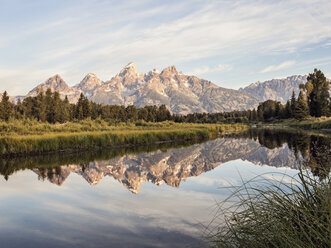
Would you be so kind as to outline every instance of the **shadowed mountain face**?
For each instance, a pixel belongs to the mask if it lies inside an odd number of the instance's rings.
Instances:
[[[249,94],[236,90],[223,88],[216,85],[209,81],[192,76],[185,75],[181,72],[178,72],[174,65],[166,68],[161,72],[155,69],[145,74],[139,72],[134,62],[126,66],[115,76],[108,81],[102,82],[94,73],[89,73],[79,84],[72,87],[68,86],[64,80],[58,75],[53,76],[29,92],[27,96],[36,96],[40,90],[45,91],[49,88],[53,91],[59,91],[61,98],[67,96],[70,102],[74,103],[78,101],[81,92],[91,100],[97,103],[123,105],[135,105],[138,107],[143,107],[147,105],[160,105],[165,104],[173,113],[182,114],[186,114],[196,112],[217,112],[249,109],[257,106],[258,100]]]
[[[212,170],[222,164],[232,160],[242,159],[261,166],[266,165],[277,167],[289,167],[296,170],[301,166],[309,166],[316,175],[323,176],[323,171],[319,165],[323,165],[325,170],[329,170],[331,158],[331,141],[330,137],[309,135],[303,133],[268,130],[250,130],[242,134],[230,135],[203,143],[180,148],[154,147],[151,152],[135,151],[113,151],[109,152],[100,151],[90,154],[67,154],[49,155],[45,157],[36,157],[17,160],[0,160],[1,172],[6,178],[16,170],[30,168],[38,175],[39,179],[47,179],[54,184],[62,185],[71,173],[75,173],[81,176],[91,185],[97,185],[104,177],[109,176],[120,182],[133,193],[138,194],[142,184],[150,182],[156,185],[166,184],[173,187],[179,187],[182,181],[190,177],[198,176],[202,173]]]

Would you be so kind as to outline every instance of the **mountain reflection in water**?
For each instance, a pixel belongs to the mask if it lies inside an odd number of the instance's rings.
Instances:
[[[96,185],[106,176],[112,177],[121,183],[134,194],[138,194],[142,184],[150,182],[156,185],[166,184],[173,187],[179,187],[181,182],[190,177],[198,176],[202,173],[209,171],[226,162],[239,159],[259,165],[268,165],[274,167],[289,167],[297,170],[300,166],[309,167],[314,174],[321,177],[330,172],[331,156],[331,138],[323,135],[311,135],[301,132],[272,130],[268,129],[252,129],[243,133],[226,135],[220,138],[203,143],[194,145],[186,143],[178,144],[161,144],[150,147],[128,148],[113,150],[103,150],[65,154],[51,154],[42,156],[24,157],[13,159],[0,159],[0,173],[8,180],[13,173],[20,170],[29,169],[36,173],[41,181],[46,179],[55,184],[61,186],[71,173],[75,173],[81,176],[91,185]]]

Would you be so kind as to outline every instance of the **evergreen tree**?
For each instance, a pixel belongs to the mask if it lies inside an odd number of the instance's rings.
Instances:
[[[289,100],[288,100],[285,106],[284,114],[284,118],[291,118],[292,116],[291,104]]]
[[[54,111],[54,118],[53,122],[55,123],[57,122],[62,123],[66,120],[64,120],[63,111],[63,104],[61,99],[60,98],[59,92],[55,91],[53,94],[53,101],[54,107],[53,105]]]
[[[16,105],[14,107],[15,117],[16,119],[20,119],[24,118],[24,108],[22,103],[20,99],[18,99]]]
[[[68,99],[66,95],[65,98],[63,101],[60,99],[56,100],[53,101],[58,102],[56,105],[55,116],[55,121],[60,123],[64,123],[68,121],[70,121],[71,111],[71,107]],[[59,97],[55,96],[55,100]]]
[[[257,116],[259,121],[263,121],[264,120],[263,107],[264,106],[260,105],[259,104],[257,112]]]
[[[92,119],[96,119],[101,116],[102,111],[102,107],[101,104],[93,103],[95,102],[90,102],[90,115]]]
[[[148,116],[148,112],[146,108],[140,108],[138,111],[138,119],[141,120],[147,121]]]
[[[127,105],[126,111],[127,121],[136,121],[138,118],[138,111],[135,105],[129,105],[128,107]]]
[[[47,122],[51,123],[55,123],[55,117],[54,119],[55,112],[55,108],[53,98],[53,94],[50,88],[48,88],[45,95],[45,99],[46,113],[46,118]]]
[[[76,111],[75,118],[79,120],[85,119],[86,118],[90,116],[90,108],[88,99],[82,94],[81,92],[80,97],[76,105]]]
[[[146,110],[147,108],[148,114],[147,121],[154,122],[156,121],[156,117],[157,111],[158,110],[157,106],[153,105],[154,106],[145,106]]]
[[[329,94],[330,84],[327,80],[323,73],[320,70],[314,69],[314,72],[310,74],[307,78],[307,82],[305,86],[308,98],[309,109],[311,116],[319,117],[323,115],[328,115],[329,113],[329,106],[330,96]]]
[[[252,119],[253,121],[257,121],[257,113],[255,107],[252,112]]]
[[[295,112],[296,108],[297,100],[296,102],[295,92],[293,91],[292,93],[290,105],[291,105],[291,117],[294,117]]]
[[[280,106],[282,106],[280,102],[276,102],[275,111],[275,117],[280,117],[281,115],[281,111],[282,107]]]
[[[306,97],[303,92],[304,91],[300,91],[297,102],[295,107],[294,118],[301,120],[305,118],[309,115],[309,109]]]
[[[169,111],[165,105],[164,104],[160,106],[159,107],[156,114],[156,120],[159,122],[167,120],[170,120],[171,116],[170,112]],[[205,115],[201,118],[206,120],[207,118],[207,116]]]
[[[46,111],[46,106],[45,97],[43,91],[40,91],[36,97],[35,100],[35,114],[37,115],[34,117],[41,121],[45,122],[47,120]]]
[[[13,107],[11,102],[9,101],[9,97],[6,91],[5,91],[2,96],[2,99],[0,103],[0,119],[6,121],[8,121],[12,113],[12,107]]]
[[[84,97],[83,100],[82,104],[83,114],[83,118],[85,119],[91,116],[91,112],[90,105],[89,101],[87,97]]]

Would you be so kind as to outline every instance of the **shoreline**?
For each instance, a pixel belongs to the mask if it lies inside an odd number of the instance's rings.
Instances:
[[[200,141],[205,140],[219,136],[220,132],[231,131],[243,131],[249,127],[242,125],[202,124],[196,125],[176,124],[172,127],[168,128],[152,128],[124,130],[120,130],[106,131],[69,132],[44,134],[12,135],[4,136],[0,138],[0,158],[12,157],[16,157],[28,155],[38,155],[54,153],[59,153],[81,151],[96,149],[106,149],[126,147],[145,146],[149,146],[155,144],[185,141]]]

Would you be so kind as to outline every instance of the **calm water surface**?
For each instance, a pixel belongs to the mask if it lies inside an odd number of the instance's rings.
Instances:
[[[323,176],[318,164],[330,169],[331,161],[331,141],[328,136],[294,132],[265,130],[252,130],[240,135],[230,135],[198,144],[163,144],[158,146],[130,149],[98,151],[68,154],[58,154],[42,156],[0,160],[0,172],[2,176],[0,180],[0,247],[178,247],[205,247],[204,236],[205,227],[212,219],[215,212],[215,204],[229,195],[228,191],[221,188],[231,185],[240,185],[242,181],[263,173],[268,173],[269,180],[277,180],[278,172],[295,175],[300,166],[309,168],[315,175]]]

